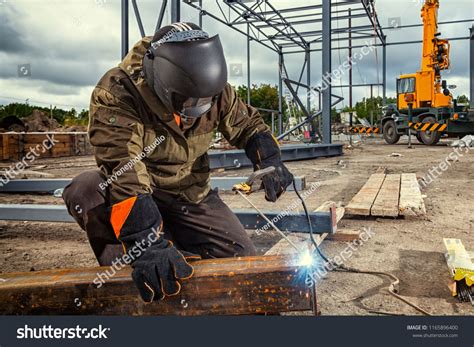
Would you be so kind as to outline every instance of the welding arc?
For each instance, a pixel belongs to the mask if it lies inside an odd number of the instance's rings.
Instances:
[[[349,268],[341,264],[336,264],[332,262],[323,254],[314,238],[313,233],[311,221],[304,199],[301,196],[296,188],[295,180],[293,180],[293,184],[294,190],[296,194],[302,203],[308,222],[309,229],[310,233],[310,239],[318,253],[323,259],[326,263],[333,265],[335,271],[339,271],[356,273],[376,275],[383,275],[389,277],[393,280],[388,288],[389,293],[398,299],[402,301],[415,309],[424,315],[431,316],[431,314],[418,306],[414,304],[402,296],[396,293],[397,291],[396,287],[398,287],[400,281],[395,275],[386,272],[376,271],[361,270],[353,268]]]

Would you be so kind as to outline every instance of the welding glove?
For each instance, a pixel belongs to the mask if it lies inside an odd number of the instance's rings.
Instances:
[[[112,206],[111,213],[111,223],[116,236],[122,243],[125,251],[132,260],[131,264],[133,269],[132,276],[142,298],[146,302],[163,299],[167,295],[177,295],[182,287],[177,280],[190,278],[193,274],[193,267],[186,261],[186,256],[176,249],[171,242],[161,237],[163,224],[160,212],[151,195],[140,195],[125,200]],[[188,258],[198,258],[198,256]]]
[[[265,191],[265,197],[267,201],[275,202],[286,190],[286,189],[293,181],[293,176],[281,160],[280,150],[277,140],[269,133],[265,132],[255,134],[249,139],[245,148],[246,154],[253,164],[255,171],[267,168],[271,166],[275,167],[275,171],[266,175],[262,179],[262,184]]]

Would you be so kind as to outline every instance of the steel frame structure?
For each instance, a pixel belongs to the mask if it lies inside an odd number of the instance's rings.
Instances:
[[[283,113],[283,91],[284,81],[287,77],[284,66],[285,56],[289,54],[304,53],[305,57],[297,83],[301,82],[306,71],[306,86],[311,86],[311,52],[322,52],[322,76],[331,76],[331,51],[336,50],[347,50],[350,63],[354,49],[363,48],[360,40],[374,40],[373,46],[382,47],[382,83],[372,83],[352,84],[352,63],[350,64],[348,85],[332,86],[330,82],[322,91],[322,104],[319,111],[311,117],[305,117],[307,121],[321,115],[323,143],[331,144],[331,124],[332,88],[349,88],[349,108],[353,106],[352,89],[355,87],[382,86],[383,103],[386,104],[387,66],[386,47],[392,45],[415,44],[423,41],[419,40],[398,42],[388,42],[384,30],[394,28],[381,26],[373,0],[314,0],[310,5],[280,9],[275,7],[272,0],[216,0],[218,11],[212,12],[203,6],[203,0],[163,0],[156,28],[161,27],[166,7],[169,3],[172,23],[180,20],[182,3],[192,7],[198,11],[201,28],[204,16],[211,18],[233,29],[246,37],[247,41],[247,83],[248,91],[247,100],[250,104],[250,65],[251,59],[250,42],[254,41],[278,54],[278,73],[279,105],[278,110],[267,110],[278,114],[277,136],[284,134]],[[141,35],[145,35],[136,0],[126,0],[122,0],[122,57],[128,52],[128,5],[131,1]],[[299,31],[297,25],[319,23],[323,26],[321,30]],[[357,18],[367,18],[368,24],[353,26],[351,21]],[[468,22],[474,22],[474,19],[460,19],[462,20],[439,22],[439,25]],[[332,47],[332,41],[340,41],[347,42],[347,46]],[[419,27],[423,24],[399,25],[397,29]],[[447,38],[452,41],[470,39],[470,36]],[[307,99],[306,109],[310,110],[310,103]],[[339,26],[340,20],[346,23]],[[336,34],[344,37],[334,38]],[[227,15],[223,8],[228,10]],[[337,24],[334,28],[333,23]]]

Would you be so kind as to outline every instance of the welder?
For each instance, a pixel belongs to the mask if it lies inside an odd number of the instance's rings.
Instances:
[[[93,148],[98,169],[81,173],[65,188],[63,195],[69,212],[86,232],[94,253],[100,265],[110,265],[115,260],[126,255],[133,268],[132,277],[143,299],[148,302],[180,293],[181,281],[193,276],[193,268],[188,261],[194,258],[217,258],[255,255],[256,249],[236,216],[210,186],[210,173],[208,151],[216,131],[220,132],[230,144],[245,151],[255,170],[275,167],[271,174],[265,176],[262,183],[267,201],[276,201],[292,182],[294,178],[281,160],[278,144],[256,109],[244,103],[227,81],[227,67],[219,35],[211,37],[196,24],[182,22],[163,27],[152,37],[145,37],[134,46],[117,67],[111,69],[102,77],[93,91],[90,103],[89,137]]]

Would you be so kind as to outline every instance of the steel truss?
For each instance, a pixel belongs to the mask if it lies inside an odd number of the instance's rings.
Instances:
[[[353,107],[352,92],[353,87],[382,86],[383,102],[386,103],[387,68],[386,47],[390,45],[415,44],[422,41],[387,42],[386,30],[394,27],[382,27],[379,21],[374,0],[314,0],[310,5],[286,8],[277,8],[275,0],[216,0],[217,10],[211,10],[204,7],[202,0],[162,0],[162,6],[155,30],[161,26],[167,5],[170,5],[171,19],[172,23],[180,20],[182,2],[198,11],[200,27],[205,16],[225,25],[245,36],[247,40],[247,83],[248,91],[247,100],[250,104],[251,77],[250,72],[250,42],[255,42],[278,54],[279,98],[279,110],[267,110],[278,115],[276,134],[280,136],[284,133],[289,134],[285,129],[283,122],[283,99],[284,79],[288,78],[284,67],[285,55],[304,52],[305,56],[297,83],[301,83],[306,71],[306,85],[311,86],[311,52],[322,52],[322,76],[328,76],[332,73],[331,50],[348,50],[348,57],[352,59],[352,50],[364,47],[360,40],[371,41],[371,45],[382,48],[382,83],[374,83],[352,84],[352,63],[349,72],[349,85],[341,86],[332,86],[330,82],[328,87],[321,91],[321,100],[320,109],[323,143],[331,144],[331,125],[332,87],[349,88],[349,106]],[[126,0],[122,0],[122,56],[128,52],[128,5],[131,1],[141,35],[145,35],[136,0]],[[438,23],[442,25],[466,22],[474,22],[472,18]],[[301,25],[314,24],[320,25],[321,29],[313,30],[301,29]],[[362,25],[352,25],[352,19],[366,18],[367,23]],[[397,29],[420,27],[421,24],[399,25]],[[345,46],[331,47],[333,42],[348,42]],[[452,41],[469,39],[470,36],[448,38]],[[309,99],[305,109],[310,110]]]

